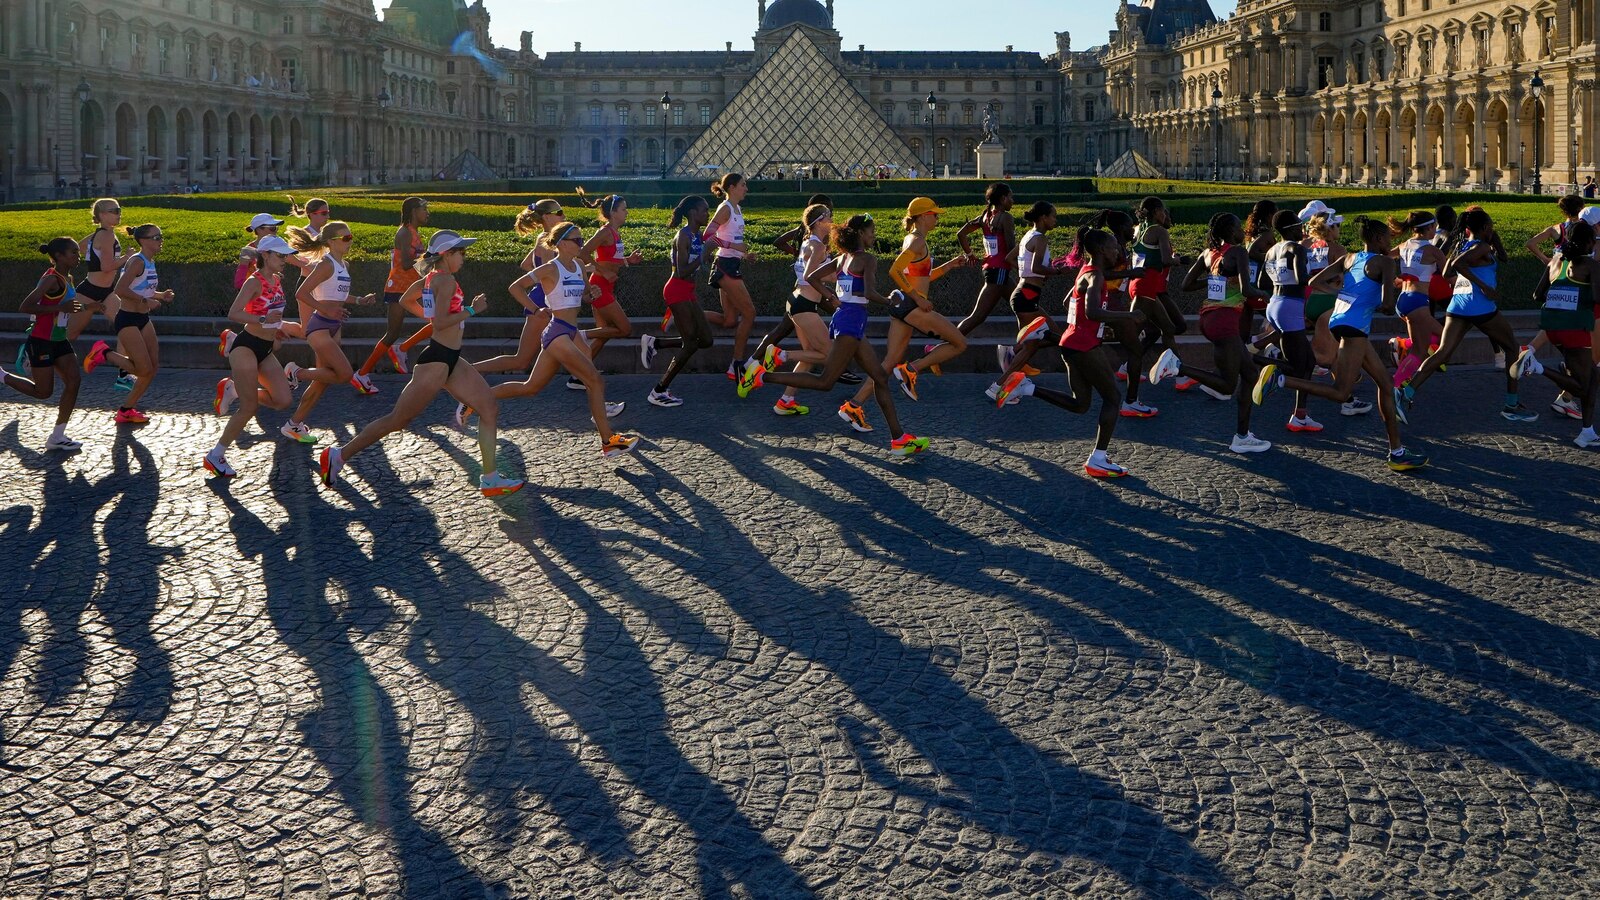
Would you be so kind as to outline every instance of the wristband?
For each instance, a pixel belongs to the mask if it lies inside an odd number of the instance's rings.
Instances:
[[[475,306],[467,306],[467,313],[469,317],[475,317],[478,312]]]

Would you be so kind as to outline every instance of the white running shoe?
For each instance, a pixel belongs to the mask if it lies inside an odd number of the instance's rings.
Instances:
[[[1538,360],[1534,351],[1530,346],[1523,346],[1521,354],[1514,364],[1514,374],[1520,380],[1521,378],[1543,374],[1544,368]]]
[[[1358,399],[1353,399],[1341,405],[1340,410],[1341,414],[1348,417],[1370,414],[1375,406],[1372,403]]]
[[[1173,351],[1169,349],[1163,351],[1161,355],[1151,369],[1149,375],[1149,383],[1153,385],[1159,384],[1164,378],[1179,375],[1181,363],[1179,359]]]
[[[203,465],[210,472],[219,477],[230,478],[235,476],[236,472],[228,463],[218,447],[214,447],[203,458]]]
[[[481,475],[479,484],[480,492],[487,497],[492,497],[508,495],[521,490],[524,485],[523,480],[509,478],[497,472],[492,474]]]
[[[58,436],[52,436],[45,445],[47,450],[58,451],[77,451],[82,449],[82,444],[65,435]]]
[[[1227,402],[1234,399],[1232,394],[1222,394],[1210,388],[1202,383],[1197,383],[1197,387],[1204,393],[1215,400]]]
[[[219,382],[213,410],[219,415],[227,415],[238,398],[236,386],[231,378],[226,378]]]
[[[472,409],[463,404],[458,402],[453,418],[455,425],[459,428],[466,429],[468,420],[474,413]]]
[[[299,423],[289,420],[280,429],[280,433],[285,437],[298,442],[310,444],[316,442],[316,438],[312,435],[308,426],[303,423]]]
[[[1574,419],[1581,420],[1582,416],[1581,406],[1577,400],[1567,395],[1561,394],[1551,403],[1551,409],[1558,414]]]
[[[626,401],[620,401],[612,402],[608,401],[605,405],[606,417],[610,419],[614,418],[621,414],[625,409],[626,405]],[[594,422],[592,415],[591,422]]]
[[[358,393],[365,395],[372,395],[380,392],[379,388],[373,383],[369,375],[357,373],[352,376],[351,383]]]
[[[650,403],[659,407],[671,408],[683,405],[683,400],[667,391],[657,391],[652,389],[647,398]]]
[[[1001,373],[1005,372],[1009,367],[1015,355],[1015,349],[1010,346],[1001,345],[996,347]]]
[[[1231,443],[1230,448],[1233,452],[1243,454],[1264,452],[1271,449],[1272,444],[1268,441],[1258,438],[1252,432],[1245,435],[1235,435]]]
[[[992,402],[996,399],[999,393],[1001,387],[997,382],[990,385],[986,391],[986,395]],[[1020,393],[1014,392],[1008,397],[1005,405],[1009,406],[1019,404],[1021,397]]]
[[[1151,418],[1157,416],[1159,411],[1156,407],[1151,406],[1140,401],[1125,402],[1121,405],[1120,416],[1130,418]]]
[[[643,369],[650,370],[656,355],[656,337],[646,333],[640,337],[640,364]]]
[[[577,391],[586,391],[587,387],[584,382],[573,376],[569,376],[566,383],[567,389]]]
[[[1587,448],[1600,443],[1600,436],[1592,426],[1585,429],[1575,438],[1574,443],[1581,448]]]
[[[299,375],[303,367],[292,361],[283,365],[283,370],[291,391],[297,391],[300,387]]]

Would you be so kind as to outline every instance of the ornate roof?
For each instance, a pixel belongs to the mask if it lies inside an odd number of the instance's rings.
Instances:
[[[1130,10],[1139,20],[1138,24],[1147,42],[1153,45],[1164,45],[1173,37],[1196,27],[1218,21],[1207,0],[1141,0],[1138,6]]]
[[[464,28],[462,18],[467,10],[464,0],[392,0],[388,10],[398,13],[396,20],[409,16],[413,17],[417,33],[425,39],[439,45],[448,46]]]
[[[794,25],[804,25],[826,31],[833,30],[832,16],[824,6],[816,0],[776,0],[768,9],[760,24],[760,31],[764,32]]]

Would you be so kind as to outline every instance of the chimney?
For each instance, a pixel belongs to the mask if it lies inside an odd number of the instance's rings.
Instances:
[[[574,53],[581,53],[582,49],[582,43],[575,41],[574,44]]]
[[[726,52],[731,53],[733,44],[730,40],[725,43],[725,48]]]
[[[1005,52],[1010,53],[1014,52],[1014,45],[1006,45]]]
[[[766,14],[767,8],[766,0],[758,0],[758,30]]]
[[[858,44],[858,52],[865,53],[865,43],[861,44]]]
[[[523,31],[521,34],[521,48],[522,52],[527,53],[532,52],[532,37],[533,35],[531,31]]]

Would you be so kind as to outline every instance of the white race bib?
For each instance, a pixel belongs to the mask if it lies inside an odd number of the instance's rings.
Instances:
[[[1548,291],[1544,306],[1549,309],[1561,311],[1576,311],[1579,307],[1580,292],[1577,288],[1563,287],[1551,287]]]
[[[1142,253],[1136,252],[1132,254],[1132,267],[1141,269],[1146,268],[1148,260],[1146,255]]]
[[[994,257],[1000,255],[1000,241],[998,235],[985,235],[983,239],[986,255],[990,257]]]
[[[1339,316],[1346,314],[1350,311],[1357,301],[1355,297],[1347,294],[1339,294],[1336,298],[1333,314]]]
[[[1474,292],[1474,284],[1464,275],[1457,275],[1453,289],[1454,295],[1465,296],[1471,296]]]
[[[1250,269],[1249,280],[1252,285],[1259,283],[1260,269],[1260,265],[1257,263],[1252,261],[1250,264]]]
[[[1207,300],[1219,302],[1224,301],[1227,295],[1227,276],[1219,275],[1210,275],[1207,279]]]
[[[1292,264],[1289,260],[1283,259],[1269,261],[1269,276],[1274,283],[1280,285],[1291,285],[1296,284]]]

